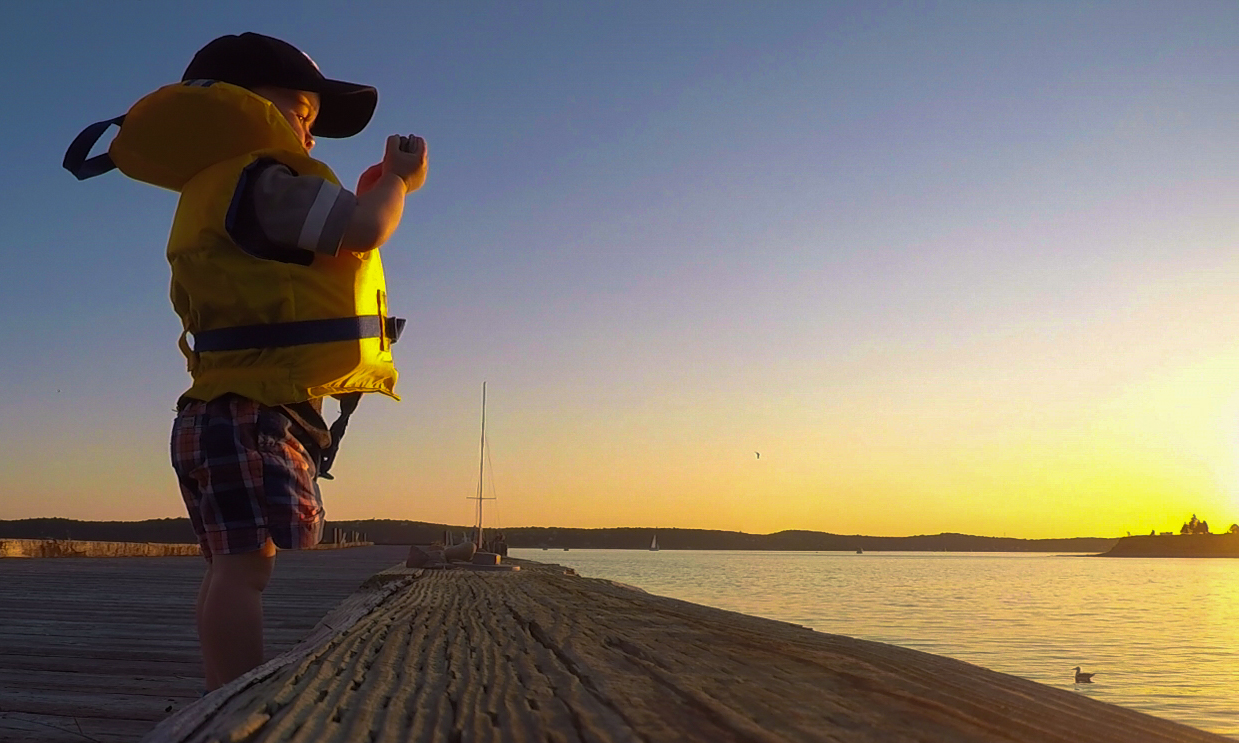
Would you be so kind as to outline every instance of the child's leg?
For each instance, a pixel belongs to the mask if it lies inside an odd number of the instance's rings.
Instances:
[[[230,555],[216,554],[204,583],[205,592],[200,615],[200,633],[208,691],[213,690],[263,663],[263,628],[262,593],[270,577],[275,559],[276,546],[269,540],[260,551]]]
[[[208,561],[206,570],[198,592],[196,604],[196,626],[199,639],[202,645],[204,634],[204,608],[211,580],[211,563]],[[203,658],[203,665],[206,689],[212,690],[221,685],[204,651]]]
[[[298,438],[292,420],[280,411],[235,395],[226,395],[209,402],[195,402],[182,407],[173,428],[172,457],[189,517],[210,565],[200,587],[197,604],[197,624],[202,650],[206,689],[213,690],[263,663],[262,594],[272,571],[276,545],[289,549],[313,547],[320,540],[323,521],[321,495],[314,480],[317,469],[317,459]]]

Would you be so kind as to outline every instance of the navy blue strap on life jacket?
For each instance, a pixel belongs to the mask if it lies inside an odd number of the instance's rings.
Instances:
[[[106,152],[88,159],[89,152],[111,125],[121,126],[126,116],[122,115],[117,117],[92,124],[84,129],[73,141],[66,152],[62,165],[80,181],[100,175],[116,168],[115,164]]]
[[[109,127],[114,124],[120,127],[125,119],[125,114],[117,117],[92,124],[84,129],[73,141],[66,152],[62,166],[80,180],[85,180],[110,171],[117,167],[107,153],[87,159],[90,151]],[[183,85],[195,87],[209,87],[214,84],[215,80],[189,80],[183,82]]]
[[[363,316],[232,327],[194,333],[194,352],[229,351],[281,347],[386,336],[391,344],[397,343],[407,321],[403,318],[370,316]],[[358,406],[362,393],[354,392],[334,396],[340,401],[340,415],[330,428],[331,444],[320,452],[316,477],[329,480],[335,479],[328,473],[336,457],[350,417]]]
[[[406,319],[370,315],[363,316],[241,326],[194,332],[194,352],[213,352],[284,347],[386,336],[390,343],[395,343],[403,330]]]

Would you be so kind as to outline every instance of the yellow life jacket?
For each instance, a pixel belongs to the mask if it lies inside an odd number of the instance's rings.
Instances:
[[[237,86],[215,81],[190,81],[163,87],[139,100],[125,116],[97,123],[82,132],[66,154],[64,166],[82,180],[118,167],[127,176],[181,193],[166,254],[172,269],[171,300],[184,328],[179,344],[194,380],[186,396],[206,400],[234,392],[270,406],[347,393],[380,392],[394,398],[397,374],[390,351],[405,321],[387,316],[384,275],[378,250],[332,256],[299,249],[272,249],[261,257],[240,246],[228,232],[241,206],[233,201],[254,163],[274,159],[300,175],[315,175],[338,185],[339,180],[326,165],[310,157],[283,115],[269,101]],[[87,158],[91,147],[112,123],[121,126],[106,155]],[[192,350],[185,336],[195,337]]]

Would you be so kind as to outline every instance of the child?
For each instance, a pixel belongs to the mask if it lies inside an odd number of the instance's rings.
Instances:
[[[310,548],[321,538],[324,514],[316,478],[326,476],[348,417],[361,393],[378,392],[394,397],[396,374],[390,350],[404,321],[387,316],[385,286],[378,250],[400,223],[405,195],[423,185],[427,168],[426,146],[419,137],[388,136],[383,161],[363,173],[355,195],[342,188],[328,167],[309,156],[315,137],[349,137],[367,125],[378,101],[375,88],[325,78],[310,58],[284,41],[252,33],[214,39],[196,54],[179,84],[164,87],[138,102],[125,117],[99,123],[81,134],[66,156],[65,166],[82,179],[116,167],[129,176],[181,192],[167,250],[172,270],[171,299],[184,327],[180,343],[194,381],[178,403],[171,444],[173,466],[208,568],[198,593],[197,618],[207,689],[212,690],[263,663],[261,595],[272,571],[276,549]],[[122,125],[107,154],[88,160],[84,156],[110,122]],[[341,417],[329,430],[321,416],[321,400],[329,394],[341,398]]]

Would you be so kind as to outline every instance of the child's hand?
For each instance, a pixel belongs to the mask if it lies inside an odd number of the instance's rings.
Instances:
[[[406,186],[406,192],[411,192],[420,188],[425,182],[428,165],[427,149],[425,140],[414,135],[403,138],[397,134],[387,137],[386,149],[382,165],[383,173],[391,173],[401,178]]]
[[[382,162],[367,169],[358,180],[356,205],[340,244],[341,248],[356,253],[363,253],[377,248],[386,243],[400,222],[407,194],[421,187],[425,180],[427,169],[426,143],[418,136],[403,137],[395,135],[387,138],[385,152]]]

